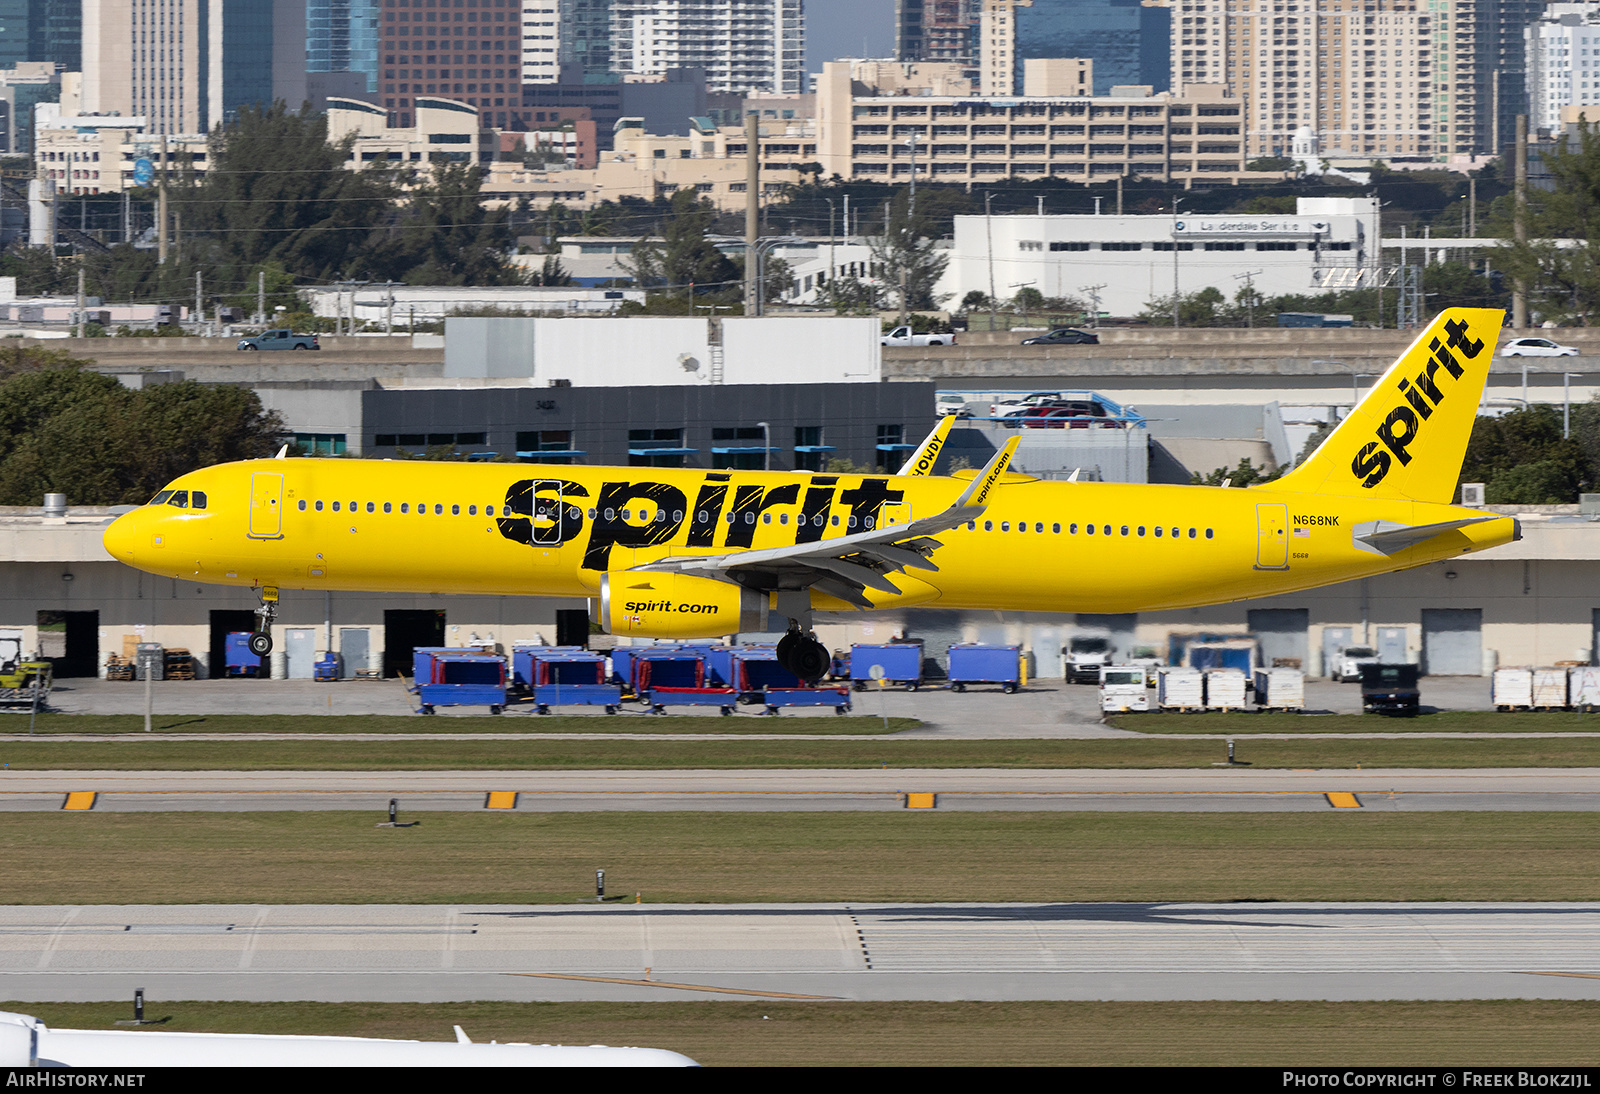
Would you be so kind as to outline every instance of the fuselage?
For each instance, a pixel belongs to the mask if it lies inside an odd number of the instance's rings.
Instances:
[[[596,596],[603,575],[671,557],[711,555],[813,542],[939,514],[954,502],[972,478],[483,463],[479,464],[296,458],[233,463],[200,470],[174,480],[158,499],[117,519],[104,535],[108,551],[139,570],[195,581],[240,587],[579,597]],[[1188,486],[1043,481],[1011,474],[990,494],[982,517],[937,535],[936,571],[890,574],[900,593],[869,592],[876,609],[930,604],[943,608],[1121,613],[1189,607],[1305,589],[1481,550],[1516,538],[1515,521],[1503,517],[1448,531],[1389,555],[1363,548],[1353,536],[1358,525],[1378,521],[1420,526],[1485,515],[1450,505],[1373,497]],[[835,611],[846,606],[814,591],[814,606]]]

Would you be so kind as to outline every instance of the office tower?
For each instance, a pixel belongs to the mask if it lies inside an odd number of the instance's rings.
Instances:
[[[77,71],[81,65],[82,0],[0,0],[0,67],[10,68],[21,62],[54,62],[64,71]]]
[[[1432,113],[1434,93],[1432,19],[1424,0],[1322,0],[1318,3],[1269,3],[1264,0],[1243,0],[1230,7],[1208,1],[1175,3],[1172,12],[1172,78],[1175,85],[1221,84],[1244,103],[1248,150],[1251,156],[1287,155],[1296,132],[1306,127],[1319,136],[1324,153],[1385,157],[1432,156],[1437,150]]]
[[[308,73],[360,73],[364,79],[363,92],[377,92],[379,0],[305,0],[306,16],[306,69]]]
[[[417,94],[446,96],[476,106],[485,127],[504,128],[514,123],[521,104],[522,30],[522,0],[395,0],[392,10],[386,0],[380,30],[380,96],[391,126],[411,127]]]
[[[275,18],[276,0],[83,0],[82,110],[87,113],[116,113],[146,117],[151,134],[201,133],[226,120],[244,106],[269,105],[274,97],[274,56],[283,49],[283,21]],[[298,62],[303,72],[303,44],[298,44]]]
[[[704,70],[709,92],[800,94],[804,89],[804,20],[802,0],[611,0],[612,69],[626,75],[658,76],[673,68],[692,67]]]
[[[1525,46],[1527,61],[1528,111],[1532,128],[1554,131],[1560,129],[1562,108],[1569,105],[1600,103],[1600,2],[1552,3],[1540,20],[1525,29]],[[1600,110],[1596,110],[1592,121],[1600,121]]]
[[[947,61],[974,68],[978,63],[979,30],[983,6],[982,0],[896,0],[896,59],[904,62]]]
[[[1095,94],[1106,94],[1113,85],[1148,85],[1158,91],[1166,90],[1172,77],[1170,24],[1173,9],[1152,0],[1032,0],[1031,4],[1015,2],[1013,16],[1015,38],[1013,72],[1019,80],[1025,59],[1083,58],[1094,61]]]

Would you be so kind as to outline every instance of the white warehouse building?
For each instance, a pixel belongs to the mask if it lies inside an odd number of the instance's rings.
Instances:
[[[1088,302],[1098,292],[1100,312],[1118,317],[1138,314],[1153,299],[1171,297],[1175,284],[1182,295],[1213,286],[1232,299],[1250,274],[1257,291],[1267,296],[1289,293],[1318,293],[1368,284],[1377,261],[1378,215],[1374,198],[1300,198],[1294,215],[1187,215],[1024,215],[955,217],[954,248],[938,289],[954,304],[974,289],[1004,300],[1026,285],[1049,297],[1076,296]]]

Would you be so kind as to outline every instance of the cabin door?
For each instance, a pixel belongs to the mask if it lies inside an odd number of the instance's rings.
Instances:
[[[1256,569],[1279,570],[1288,569],[1288,534],[1287,505],[1283,503],[1263,503],[1257,505],[1258,545]]]
[[[251,475],[251,504],[249,516],[249,536],[256,538],[276,539],[282,537],[281,526],[281,505],[283,489],[283,475],[279,473],[268,473],[258,472]]]

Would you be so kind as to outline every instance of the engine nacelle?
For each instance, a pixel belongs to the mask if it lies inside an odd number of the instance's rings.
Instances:
[[[621,572],[602,575],[600,589],[602,626],[613,635],[659,638],[700,638],[767,630],[768,595],[729,582],[678,573],[644,572]]]

